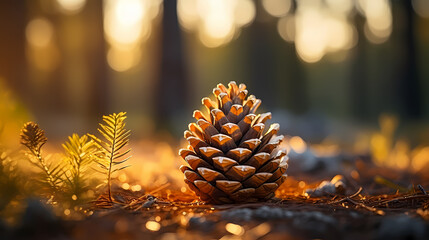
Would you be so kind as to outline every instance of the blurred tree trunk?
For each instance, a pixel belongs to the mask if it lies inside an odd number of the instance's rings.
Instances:
[[[90,95],[90,102],[89,115],[98,119],[101,115],[105,115],[109,113],[109,84],[108,69],[106,57],[106,42],[104,38],[103,9],[102,1],[87,1],[86,12],[85,16],[87,21],[86,29],[88,32],[88,36],[92,36],[87,39],[86,54],[87,64],[91,66],[89,69]]]
[[[156,91],[154,104],[156,105],[155,114],[156,125],[158,130],[165,129],[170,130],[174,129],[174,122],[178,119],[190,114],[192,114],[186,111],[189,105],[188,102],[190,92],[187,79],[185,75],[185,67],[181,34],[178,22],[176,7],[177,1],[175,0],[163,1],[164,9],[162,28],[161,60],[160,67],[159,78],[155,87]]]
[[[399,43],[404,48],[401,53],[400,62],[397,63],[398,74],[395,74],[397,83],[397,87],[396,94],[400,101],[399,103],[400,111],[406,118],[415,119],[421,117],[421,95],[418,76],[418,66],[416,61],[417,57],[415,30],[415,13],[414,13],[411,1],[400,1],[398,5],[403,9],[404,17],[402,25],[402,29],[399,29],[400,34],[398,34],[399,39]]]
[[[301,62],[296,54],[294,46],[286,42],[278,36],[276,21],[267,13],[263,11],[257,13],[254,23],[243,31],[249,31],[249,42],[248,51],[250,55],[248,58],[250,75],[250,87],[254,90],[254,94],[263,101],[264,105],[269,107],[269,109],[286,107],[290,111],[296,114],[302,114],[308,111],[309,106],[306,80],[303,74]],[[256,9],[263,9],[260,1],[256,1]]]
[[[51,17],[57,33],[58,44],[61,54],[63,60],[60,65],[58,71],[54,71],[55,78],[51,82],[58,82],[55,87],[61,90],[59,92],[65,99],[62,114],[77,117],[86,121],[89,121],[91,125],[96,124],[101,116],[108,114],[109,98],[108,99],[109,83],[106,56],[103,23],[103,8],[102,1],[88,1],[81,11],[75,14],[65,14],[58,12],[54,12]]]
[[[27,20],[26,11],[26,1],[4,0],[0,1],[0,55],[1,53],[0,62],[0,78],[8,83],[8,84],[20,98],[27,104],[31,104],[31,94],[28,90],[27,66],[25,50],[25,29]]]
[[[370,116],[370,112],[368,88],[368,79],[366,61],[366,53],[368,45],[363,29],[364,29],[364,25],[365,19],[356,13],[355,22],[358,33],[359,39],[357,45],[354,49],[353,60],[353,66],[351,72],[351,77],[350,86],[352,115],[354,119],[360,120],[362,121],[369,120]]]
[[[279,53],[289,58],[288,65],[284,67],[285,73],[281,75],[287,78],[281,81],[285,81],[285,87],[283,95],[281,95],[285,98],[287,108],[291,110],[294,114],[303,114],[307,113],[310,109],[310,97],[308,91],[308,81],[303,71],[303,63],[299,58],[296,52],[295,48],[295,44],[286,43],[285,49],[285,53]],[[293,5],[293,11],[296,12],[297,3],[295,2]],[[278,68],[283,69],[281,64]],[[285,62],[281,61],[279,62],[282,64]]]
[[[267,27],[267,23],[259,21],[256,18],[250,27],[244,31],[249,31],[249,35],[250,43],[248,48],[250,56],[248,58],[249,64],[248,71],[250,71],[249,78],[249,88],[253,90],[252,92],[255,96],[263,101],[263,105],[273,107],[278,105],[275,101],[275,88],[276,74],[274,62],[275,56],[275,46],[272,46],[270,40],[267,36],[273,35],[271,28]],[[257,9],[261,9],[259,6]]]
[[[53,2],[40,0],[34,1],[16,1],[25,3],[25,8],[24,13],[27,15],[26,24],[35,19],[42,19],[48,21],[53,27],[53,34],[52,39],[46,47],[36,50],[30,45],[24,45],[23,48],[31,52],[28,63],[28,79],[25,84],[28,90],[31,95],[31,99],[29,105],[39,122],[43,123],[43,121],[48,120],[53,115],[57,116],[65,113],[67,109],[67,101],[64,92],[66,89],[62,75],[61,62],[64,61],[61,51],[58,39],[58,22],[59,18],[52,10]],[[43,69],[39,66],[44,65]]]
[[[285,76],[285,79],[280,80],[285,82],[285,87],[281,96],[285,99],[287,108],[291,110],[294,114],[303,114],[307,113],[310,107],[308,91],[308,87],[307,80],[303,72],[303,68],[302,63],[299,59],[295,50],[295,46],[288,43],[283,43],[288,45],[286,51],[287,51],[285,55],[289,58],[288,66],[284,66],[286,72],[281,76]],[[283,66],[277,66],[280,68]]]

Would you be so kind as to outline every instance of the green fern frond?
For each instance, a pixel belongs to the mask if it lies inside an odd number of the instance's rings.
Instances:
[[[117,113],[119,114],[114,113],[107,116],[103,116],[103,122],[105,123],[100,123],[99,126],[98,131],[105,140],[102,140],[93,135],[89,135],[98,147],[100,151],[98,155],[98,163],[101,168],[107,172],[107,180],[109,200],[112,201],[111,188],[111,174],[121,170],[129,166],[119,166],[127,161],[131,156],[125,157],[129,153],[131,149],[125,149],[129,142],[130,130],[126,130],[125,127],[126,113],[124,112]]]
[[[66,182],[74,194],[80,199],[81,194],[89,188],[87,178],[90,171],[92,163],[94,163],[95,159],[95,154],[97,153],[98,149],[92,140],[86,135],[80,137],[76,134],[74,134],[68,138],[68,142],[62,145],[65,151],[66,157],[66,161],[67,167]]]
[[[34,161],[30,161],[41,170],[44,176],[40,178],[40,182],[47,184],[51,189],[55,193],[59,191],[62,182],[62,178],[64,174],[63,167],[61,163],[48,163],[42,155],[41,149],[47,141],[44,131],[39,126],[39,125],[33,122],[27,122],[23,127],[20,134],[21,140],[21,144],[27,147],[32,157],[35,157]]]

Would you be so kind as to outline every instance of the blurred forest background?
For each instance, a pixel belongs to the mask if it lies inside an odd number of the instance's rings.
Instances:
[[[415,145],[429,144],[429,1],[425,0],[220,0],[24,0],[1,0],[0,5],[0,118],[5,132],[14,132],[14,127],[3,123],[17,121],[16,130],[27,120],[36,120],[46,131],[49,138],[62,140],[73,132],[84,133],[96,126],[103,114],[122,111],[129,112],[129,129],[133,130],[132,138],[145,138],[169,133],[177,140],[192,118],[192,110],[201,108],[200,98],[210,94],[213,87],[220,82],[225,84],[232,80],[246,84],[250,92],[262,100],[262,108],[273,112],[273,120],[280,123],[285,134],[302,136],[305,140],[319,142],[329,137],[354,143],[359,133],[379,128],[379,119],[382,114],[388,114],[392,124]]]

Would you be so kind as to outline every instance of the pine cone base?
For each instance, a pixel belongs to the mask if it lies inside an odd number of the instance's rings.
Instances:
[[[276,135],[279,130],[279,124],[273,123],[268,130],[264,132],[266,120],[271,119],[271,113],[255,114],[261,102],[252,95],[248,96],[245,84],[238,85],[234,82],[230,82],[227,89],[223,84],[219,84],[213,90],[216,101],[204,97],[202,101],[209,113],[207,117],[201,111],[195,110],[193,115],[197,123],[190,123],[184,135],[189,144],[187,148],[179,150],[179,154],[189,165],[179,167],[184,174],[184,182],[199,196],[202,201],[215,204],[251,202],[264,201],[273,197],[276,190],[286,179],[287,160],[286,151],[278,147],[283,139],[283,135]]]

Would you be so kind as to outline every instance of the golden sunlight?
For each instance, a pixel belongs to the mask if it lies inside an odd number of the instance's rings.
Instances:
[[[289,145],[295,152],[300,154],[305,152],[307,148],[307,144],[305,142],[302,138],[298,136],[293,136],[295,137],[290,138],[288,142]]]
[[[116,71],[121,72],[125,71],[138,64],[141,58],[141,52],[139,47],[128,49],[126,49],[116,48],[113,47],[108,50],[107,55],[107,61],[110,67]]]
[[[159,231],[161,227],[161,226],[158,222],[154,221],[147,221],[145,225],[148,230],[153,231]]]
[[[31,65],[35,67],[36,69],[47,72],[54,70],[57,66],[59,61],[59,51],[56,46],[54,42],[54,37],[55,33],[53,25],[48,19],[44,18],[35,18],[28,23],[26,27],[25,31],[28,47],[26,50],[27,58]]]
[[[58,6],[59,4],[60,9],[63,13],[70,14],[74,14],[79,12],[82,10],[86,3],[86,0],[57,0]]]
[[[244,232],[245,232],[243,227],[239,225],[231,223],[227,223],[225,226],[225,229],[230,233],[234,235],[240,236],[244,234]]]
[[[358,0],[358,9],[366,18],[366,20],[364,32],[367,39],[373,43],[377,44],[385,42],[391,34],[392,30],[392,16],[391,3],[387,0]]]
[[[271,15],[277,17],[285,16],[288,13],[292,6],[292,4],[291,0],[262,0],[262,5],[267,12]]]
[[[355,46],[357,42],[357,33],[349,18],[350,13],[353,7],[353,2],[349,1],[332,1],[323,2],[319,0],[315,1],[308,1],[305,0],[297,2],[297,9],[295,13],[283,14],[277,14],[269,13],[274,16],[286,15],[278,20],[277,26],[277,30],[280,36],[287,42],[295,42],[296,46],[296,51],[298,55],[303,61],[311,63],[320,61],[327,53],[347,50]],[[277,4],[276,1],[264,1],[264,7],[269,12],[277,8],[271,5]]]
[[[54,34],[54,30],[52,25],[47,19],[43,18],[37,18],[32,20],[28,23],[28,24],[26,28],[26,33],[27,41],[32,45],[36,47],[47,47],[51,42]]]
[[[412,167],[414,171],[417,171],[422,169],[429,164],[429,147],[420,147],[413,150],[412,155]]]
[[[290,43],[294,42],[295,38],[295,20],[294,16],[290,15],[287,15],[286,17],[280,18],[277,24],[277,29],[279,34],[286,42],[290,42]]]
[[[150,37],[152,30],[152,20],[158,15],[161,1],[137,0],[104,0],[104,28],[106,39],[110,47],[107,54],[108,63],[111,68],[119,72],[126,71],[137,65],[140,61],[141,53],[140,45]]]
[[[97,239],[328,239],[336,235],[349,239],[429,238],[429,157],[429,67],[429,0],[145,0],[42,0],[0,1],[0,159],[0,239],[80,239],[90,235]]]
[[[202,43],[207,47],[214,48],[226,44],[239,34],[241,27],[248,25],[254,20],[256,14],[255,3],[249,0],[178,0],[177,10],[180,24],[183,29],[197,32],[197,35]]]

